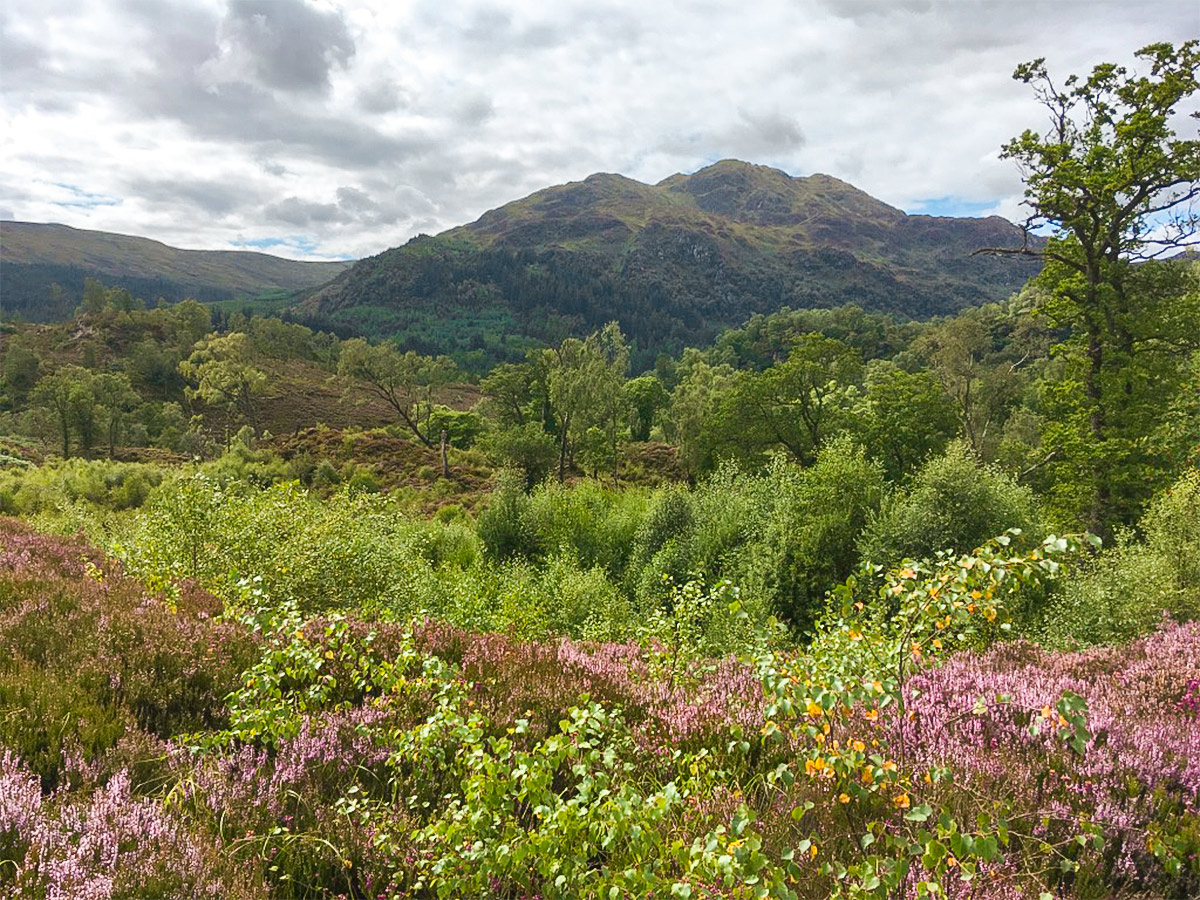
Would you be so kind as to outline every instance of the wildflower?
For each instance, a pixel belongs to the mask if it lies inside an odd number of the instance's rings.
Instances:
[[[906,809],[910,807],[910,799],[908,793],[902,793],[893,797],[893,804],[900,809]]]

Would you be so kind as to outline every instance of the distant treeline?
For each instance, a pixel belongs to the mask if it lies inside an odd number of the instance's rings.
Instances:
[[[22,264],[5,262],[0,269],[0,318],[11,320],[19,317],[29,322],[52,322],[70,319],[83,300],[85,283],[89,278],[101,278],[107,286],[123,289],[152,305],[159,300],[174,303],[190,298],[206,303],[233,299],[236,292],[203,285],[185,285],[163,278],[96,273],[76,266],[56,264]]]

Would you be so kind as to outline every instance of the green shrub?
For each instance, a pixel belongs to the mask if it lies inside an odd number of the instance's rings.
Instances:
[[[487,506],[479,516],[477,531],[490,557],[497,560],[504,560],[517,556],[536,557],[540,551],[537,535],[530,518],[531,502],[525,490],[525,478],[518,470],[509,469],[499,472],[497,482]]]
[[[1142,522],[1148,547],[1170,561],[1173,581],[1177,589],[1189,598],[1189,602],[1194,603],[1200,600],[1200,469],[1191,469],[1153,501]]]
[[[861,557],[877,564],[890,565],[904,558],[926,558],[941,550],[967,551],[1012,528],[1021,528],[1027,541],[1038,538],[1042,531],[1037,503],[1032,491],[998,470],[978,464],[963,443],[954,443],[943,456],[932,458],[917,472],[908,488],[891,496],[868,526],[859,543]]]
[[[140,507],[146,500],[152,490],[165,477],[165,469],[151,464],[118,462],[110,460],[73,459],[40,467],[0,468],[0,514],[30,516],[62,509],[74,503],[83,503],[105,510],[122,510]]]
[[[556,439],[545,431],[539,422],[528,422],[523,425],[496,429],[489,433],[483,442],[489,456],[497,465],[515,468],[522,472],[525,487],[528,491],[548,477],[558,459],[559,452]]]
[[[871,516],[878,512],[884,491],[883,466],[867,458],[862,448],[845,441],[835,441],[821,450],[813,467],[803,470],[778,459],[770,474],[771,512],[764,522],[762,538],[748,547],[741,569],[750,588],[759,587],[770,595],[776,614],[790,623],[795,631],[809,631],[823,607],[826,593],[845,580],[858,565],[856,542]]]
[[[614,577],[619,577],[629,559],[636,532],[645,513],[645,496],[636,489],[617,490],[602,486],[598,481],[588,480],[569,488],[550,482],[543,484],[533,492],[529,509],[530,523],[537,536],[537,544],[542,553],[568,552],[574,554],[584,567],[600,566]]]
[[[1150,632],[1162,622],[1164,614],[1181,621],[1200,620],[1200,471],[1191,470],[1153,501],[1141,524],[1146,539],[1139,541],[1132,532],[1123,533],[1088,566],[1065,583],[1061,593],[1047,609],[1040,630],[1041,639],[1052,646],[1069,647],[1119,643]]]

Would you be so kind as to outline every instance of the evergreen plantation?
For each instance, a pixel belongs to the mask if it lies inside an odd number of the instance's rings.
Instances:
[[[1050,133],[1025,132],[1002,151],[1021,165],[1034,218],[1054,233],[1023,247],[980,248],[995,257],[1036,255],[1042,270],[1006,299],[919,319],[856,304],[765,311],[681,351],[685,327],[663,323],[661,345],[590,320],[576,335],[532,333],[454,358],[402,339],[370,340],[228,305],[156,304],[93,279],[69,321],[0,326],[0,897],[227,898],[1192,898],[1200,892],[1200,265],[1183,252],[1198,222],[1181,214],[1200,193],[1200,141],[1170,117],[1197,93],[1198,44],[1143,49],[1144,76],[1107,65],[1055,89],[1039,60],[1016,70],[1052,114]]]

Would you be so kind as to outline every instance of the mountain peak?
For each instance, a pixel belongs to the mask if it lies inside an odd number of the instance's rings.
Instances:
[[[614,319],[644,351],[701,343],[721,329],[790,304],[793,308],[851,303],[916,317],[951,313],[966,305],[1006,297],[1036,271],[1036,265],[970,255],[981,246],[1019,245],[1022,236],[1016,226],[968,219],[942,221],[910,216],[827,174],[793,176],[780,169],[729,159],[649,185],[617,174],[596,173],[579,181],[548,187],[485,214],[475,222],[365,261],[307,298],[304,308],[335,323],[386,322],[406,340],[437,333],[441,342],[413,345],[438,352],[479,350],[481,322],[508,321],[515,333],[555,341],[564,328],[580,334]],[[445,254],[430,253],[430,246],[448,248]]]
[[[698,208],[705,212],[748,224],[768,226],[802,227],[828,220],[878,224],[894,224],[904,218],[904,213],[874,198],[840,179],[820,173],[807,176],[793,176],[779,169],[727,158],[687,175],[675,175],[659,183],[658,188],[691,196]]]

